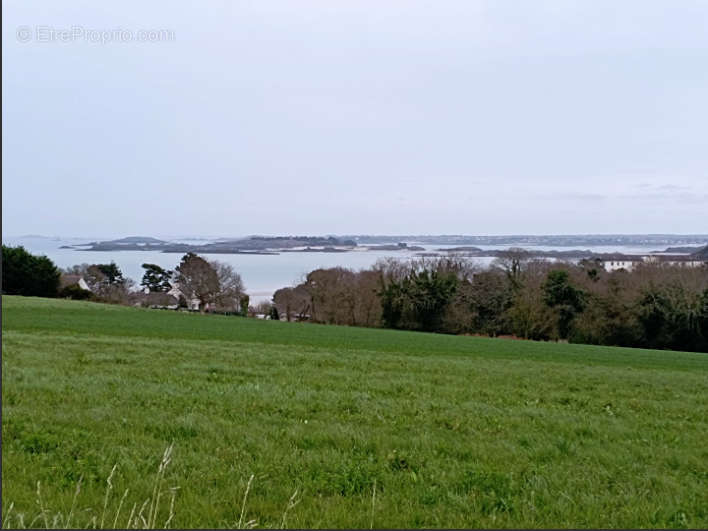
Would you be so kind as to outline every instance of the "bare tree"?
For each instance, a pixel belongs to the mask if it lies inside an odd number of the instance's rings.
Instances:
[[[279,313],[289,320],[297,313],[298,320],[308,319],[314,322],[358,326],[381,326],[381,306],[378,294],[381,284],[381,273],[377,271],[355,271],[340,267],[324,269],[317,269],[309,273],[302,282],[293,288],[283,288],[274,294],[273,301]]]
[[[80,267],[81,274],[88,285],[91,291],[99,295],[101,294],[102,288],[107,282],[107,276],[100,270],[96,264],[92,265],[87,265],[85,264],[81,266],[73,266],[75,271]]]
[[[245,288],[241,276],[235,271],[231,265],[216,261],[208,262],[216,273],[218,281],[218,290],[214,299],[214,302],[217,308],[224,311],[239,311],[241,300],[245,294]]]
[[[278,290],[274,293],[272,300],[277,309],[280,314],[285,315],[287,321],[290,322],[296,310],[295,308],[296,304],[296,296],[294,288],[290,287],[286,287]]]
[[[378,271],[364,270],[358,273],[358,284],[357,288],[358,294],[358,320],[359,324],[369,327],[376,327],[381,326],[381,305],[379,297],[379,291],[381,287],[381,279]]]
[[[494,260],[493,265],[505,272],[509,281],[514,289],[518,289],[522,270],[523,272],[524,263],[528,261],[530,257],[530,253],[522,248],[509,248],[508,250],[501,252],[498,258]]]
[[[83,263],[67,267],[61,271],[66,274],[71,274],[80,275],[85,277],[87,271],[90,266],[88,263]]]
[[[134,302],[135,297],[133,291],[135,284],[131,278],[124,277],[120,269],[115,263],[111,262],[110,264],[94,264],[90,265],[86,264],[76,265],[66,270],[72,274],[76,274],[81,275],[91,291],[97,299],[106,302],[120,304],[128,304]]]
[[[291,321],[294,318],[301,320],[309,319],[311,307],[311,298],[303,284],[293,287],[288,287],[277,290],[273,296],[273,303],[281,315],[285,315],[287,321]]]

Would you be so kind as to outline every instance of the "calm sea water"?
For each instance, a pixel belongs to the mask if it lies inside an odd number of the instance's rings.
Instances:
[[[403,251],[357,251],[344,253],[282,253],[278,255],[248,255],[204,254],[205,258],[230,264],[241,276],[253,302],[269,300],[275,290],[299,283],[306,274],[314,269],[340,266],[357,270],[370,267],[379,259],[389,257],[410,259],[416,253]],[[45,254],[59,267],[64,268],[83,263],[103,263],[114,261],[127,277],[139,282],[143,274],[142,263],[153,263],[167,269],[174,269],[179,263],[182,254],[145,251],[115,251],[107,252],[60,249],[62,245],[76,245],[96,240],[76,238],[64,239],[36,237],[8,238],[3,237],[4,245],[21,245],[34,254]],[[644,247],[599,246],[586,248],[599,252],[646,253],[656,249]],[[494,258],[471,258],[480,265],[488,266]],[[429,252],[435,249],[454,247],[442,245],[421,245]],[[504,249],[508,246],[477,246],[486,249]],[[536,246],[538,250],[561,249],[550,246]]]

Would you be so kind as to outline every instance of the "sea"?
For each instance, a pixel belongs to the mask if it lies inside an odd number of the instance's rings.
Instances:
[[[426,251],[395,251],[367,250],[338,253],[306,252],[287,252],[273,255],[223,254],[199,254],[207,259],[228,263],[240,274],[252,303],[270,300],[275,290],[300,283],[309,272],[318,268],[343,267],[357,270],[369,268],[382,258],[412,259],[420,252],[433,252],[438,249],[452,248],[457,245],[422,244],[410,240],[408,244],[423,247]],[[113,261],[119,266],[124,275],[139,283],[144,271],[142,263],[154,263],[166,269],[173,269],[178,265],[182,255],[178,253],[166,253],[151,251],[89,251],[60,248],[64,246],[74,246],[100,241],[96,238],[82,238],[33,236],[3,237],[3,244],[13,246],[21,245],[31,253],[49,257],[59,268],[66,268],[77,264],[107,263]],[[582,246],[582,250],[588,249],[595,252],[613,252],[631,254],[645,254],[658,249],[654,246]],[[482,267],[489,266],[495,258],[489,257],[475,257],[469,259]],[[528,249],[539,250],[570,250],[575,248],[546,246],[523,246]],[[502,250],[514,245],[475,245],[486,250]],[[199,244],[206,243],[205,239],[179,239],[170,241]]]

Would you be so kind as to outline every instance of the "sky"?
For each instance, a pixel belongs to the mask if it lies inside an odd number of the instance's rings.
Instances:
[[[466,234],[708,233],[708,2],[703,1],[393,0],[277,0],[180,2],[14,0],[2,2],[2,235],[97,236],[239,236],[253,234]]]

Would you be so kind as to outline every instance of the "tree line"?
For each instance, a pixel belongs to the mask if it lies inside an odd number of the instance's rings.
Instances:
[[[424,258],[408,261],[393,259],[380,260],[373,268],[356,272],[343,268],[319,269],[312,272],[298,285],[278,290],[272,298],[276,311],[288,320],[307,320],[320,323],[389,328],[443,333],[517,337],[525,339],[566,341],[578,343],[708,352],[708,268],[661,264],[641,264],[631,271],[622,270],[607,272],[600,262],[584,261],[577,264],[527,259],[522,252],[509,251],[485,270],[460,257]]]

